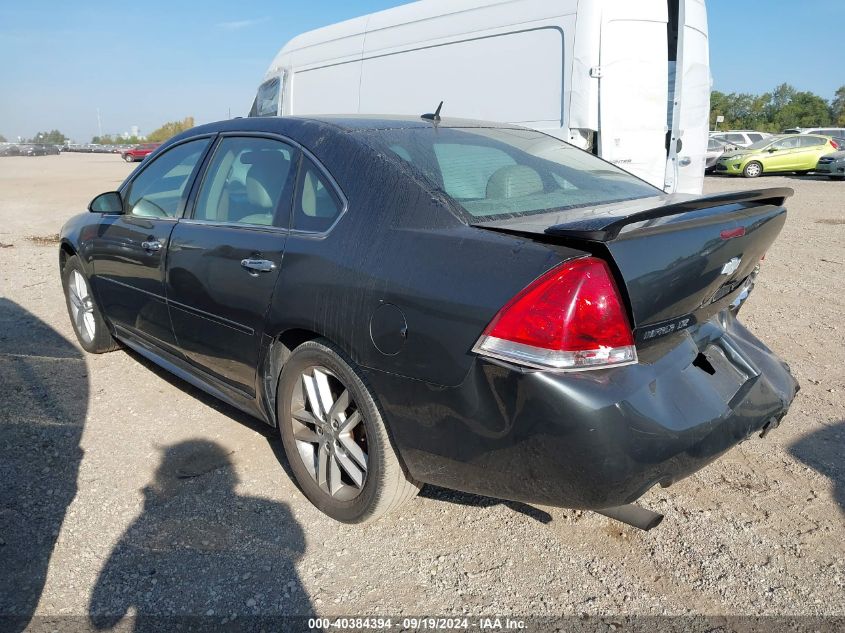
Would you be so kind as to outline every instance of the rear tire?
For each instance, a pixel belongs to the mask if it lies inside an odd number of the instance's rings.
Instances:
[[[354,524],[372,521],[406,503],[418,493],[420,485],[405,474],[389,436],[374,396],[352,361],[338,348],[323,338],[303,343],[292,352],[281,372],[277,394],[277,421],[288,462],[303,493],[320,510],[337,521]]]
[[[761,163],[757,161],[750,161],[743,170],[743,176],[747,178],[755,178],[760,176],[763,172],[763,167]]]
[[[68,313],[75,333],[81,346],[85,351],[96,354],[109,352],[117,349],[119,345],[112,336],[93,295],[90,284],[78,258],[75,254],[67,259],[62,272],[62,280]]]

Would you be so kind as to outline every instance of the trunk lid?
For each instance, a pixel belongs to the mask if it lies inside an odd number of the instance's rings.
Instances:
[[[613,266],[624,287],[638,343],[702,322],[728,305],[754,270],[783,227],[787,215],[782,203],[794,192],[786,187],[759,190],[695,197],[678,195],[649,198],[625,203],[474,223],[475,227],[518,235],[542,242],[574,246],[604,258]]]

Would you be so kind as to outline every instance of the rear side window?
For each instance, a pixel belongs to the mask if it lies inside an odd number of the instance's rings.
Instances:
[[[297,185],[297,192],[291,228],[296,230],[321,233],[328,230],[335,222],[343,210],[343,206],[338,196],[331,185],[319,169],[308,158],[303,158]]]
[[[295,160],[295,149],[274,139],[229,137],[221,140],[206,172],[195,209],[194,218],[212,222],[286,226],[291,194]]]
[[[811,136],[802,136],[800,139],[800,147],[812,147],[824,145],[827,143],[827,139],[819,137]]]
[[[279,77],[275,77],[266,81],[259,86],[255,100],[249,114],[250,117],[257,117],[274,116],[278,115],[279,98],[281,82]]]
[[[186,186],[209,142],[209,139],[199,139],[178,145],[155,158],[131,183],[125,198],[128,213],[140,217],[163,218],[175,218],[178,214]]]

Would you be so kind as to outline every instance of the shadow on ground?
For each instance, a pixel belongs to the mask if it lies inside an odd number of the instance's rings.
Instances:
[[[0,627],[5,631],[20,631],[27,627],[41,596],[51,556],[68,507],[76,495],[79,466],[83,455],[80,444],[88,406],[89,389],[86,365],[80,351],[55,330],[14,302],[0,297],[0,569]]]
[[[196,388],[138,354],[130,350],[125,351],[142,365],[175,387],[194,397],[206,405],[219,411],[241,424],[264,436],[282,467],[293,484],[301,490],[292,472],[276,429]],[[473,494],[450,490],[426,484],[419,496],[431,499],[466,506],[489,507],[497,505],[504,505],[514,511],[545,524],[552,522],[552,516],[544,511],[523,503],[496,499]]]
[[[515,512],[522,514],[539,522],[545,524],[551,523],[553,519],[549,513],[524,503],[498,499],[446,489],[426,484],[420,492],[420,496],[426,498],[464,506],[472,506],[484,508],[503,505]]]
[[[286,504],[236,493],[238,480],[227,449],[210,440],[189,440],[164,448],[154,480],[144,490],[145,502],[140,516],[131,524],[105,562],[91,596],[90,624],[97,629],[113,628],[128,614],[134,631],[177,630],[181,628],[211,630],[236,622],[260,626],[257,622],[264,619],[274,628],[285,627],[284,617],[297,616],[297,622],[313,613],[310,601],[298,577],[295,564],[305,551],[304,533]]]
[[[264,422],[241,410],[222,401],[185,381],[137,353],[127,347],[122,350],[149,371],[154,373],[163,380],[209,407],[220,412],[227,417],[264,437],[288,477],[295,486],[299,487],[285,455],[283,446],[277,430]]]
[[[840,512],[845,516],[845,467],[842,457],[845,452],[845,419],[838,422],[824,426],[820,429],[801,438],[790,446],[789,451],[793,456],[819,473],[830,479],[834,487],[834,498],[838,504]]]

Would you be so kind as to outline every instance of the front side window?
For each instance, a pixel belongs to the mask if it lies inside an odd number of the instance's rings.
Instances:
[[[422,176],[432,188],[442,191],[463,211],[473,218],[498,219],[510,216],[536,214],[660,195],[661,191],[617,167],[556,138],[532,130],[509,128],[423,128],[360,131],[373,148],[386,150]],[[404,156],[412,156],[414,161],[407,161]]]
[[[303,158],[300,174],[292,223],[292,229],[320,233],[328,230],[341,214],[343,207],[340,200],[327,180],[317,167],[310,160]]]
[[[207,137],[178,145],[155,158],[131,183],[125,196],[127,213],[139,217],[162,218],[175,218],[179,214],[186,187],[204,152],[210,141]]]
[[[726,140],[732,143],[739,144],[744,144],[747,142],[743,134],[728,134],[724,136],[725,140]]]
[[[280,77],[275,77],[266,81],[259,86],[254,102],[249,114],[250,117],[255,117],[276,116],[278,111],[281,82]]]
[[[195,208],[194,219],[225,223],[237,223],[251,225],[286,225],[296,157],[296,150],[283,142],[271,139],[227,137],[221,140],[207,169]]]
[[[747,136],[752,143],[757,142],[763,139],[764,138],[762,134],[754,133],[749,133]]]

